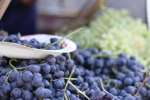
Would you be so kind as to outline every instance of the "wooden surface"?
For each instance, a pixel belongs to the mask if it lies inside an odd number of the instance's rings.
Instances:
[[[0,20],[1,20],[5,12],[9,5],[11,1],[12,0],[0,0]]]

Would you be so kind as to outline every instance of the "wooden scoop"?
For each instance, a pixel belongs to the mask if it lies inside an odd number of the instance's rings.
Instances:
[[[0,0],[0,20],[1,20],[5,12],[9,5],[11,1],[12,0]]]
[[[67,45],[63,48],[58,50],[51,50],[39,49],[33,48],[18,44],[9,42],[0,42],[0,56],[5,56],[10,58],[14,58],[29,59],[36,59],[43,58],[49,55],[51,55],[55,56],[59,55],[63,53],[67,53],[75,51],[77,48],[76,44],[72,41],[68,39],[64,39],[64,44],[65,44]],[[49,43],[50,38],[54,38],[61,39],[63,38],[59,36],[47,35],[43,34],[39,34],[37,35],[33,35],[25,36],[20,39],[25,40],[29,40],[34,38],[35,39],[39,41],[40,42]]]

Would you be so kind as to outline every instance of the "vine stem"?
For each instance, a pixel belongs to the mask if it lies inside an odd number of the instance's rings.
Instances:
[[[16,59],[13,59],[9,60],[9,63],[10,67],[11,67],[15,70],[17,71],[16,67],[11,63],[14,61],[18,61]]]
[[[81,94],[88,100],[90,100],[90,98],[85,94],[86,93],[81,91],[70,81],[69,80],[69,84],[73,87]]]
[[[79,32],[84,28],[81,28],[77,29],[75,31],[71,32],[65,36],[63,37],[59,40],[58,40],[55,42],[51,44],[50,43],[48,47],[50,47],[58,43],[60,44],[58,45],[62,44],[65,38],[69,38],[70,37],[74,34]]]
[[[145,85],[148,81],[150,78],[145,71],[145,77],[142,83],[137,90],[135,94],[135,96],[139,94],[140,89],[144,86],[145,86]]]
[[[10,70],[7,74],[6,72],[6,77],[5,82],[9,82],[8,81],[9,74],[14,70]]]
[[[99,79],[101,88],[102,90],[103,91],[107,94],[111,95],[113,98],[113,100],[115,100],[117,97],[108,92],[104,87],[102,80],[103,79]]]
[[[66,100],[69,100],[66,93],[69,82],[71,79],[75,70],[76,66],[74,66],[67,80],[67,82],[64,89],[64,95]],[[68,53],[69,59],[71,59],[70,53]]]

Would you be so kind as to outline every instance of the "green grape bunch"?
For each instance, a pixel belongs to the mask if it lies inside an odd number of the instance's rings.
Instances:
[[[103,11],[101,16],[97,16],[94,21],[92,21],[88,27],[84,27],[83,30],[78,33],[78,35],[74,35],[72,36],[73,40],[83,48],[96,47],[99,49],[105,50],[109,50],[111,51],[116,55],[122,52],[124,52],[130,55],[136,56],[138,59],[142,61],[145,65],[150,66],[150,60],[149,56],[150,52],[149,50],[150,48],[149,44],[150,38],[150,33],[148,30],[146,25],[139,19],[132,18],[126,10],[116,10],[107,8]]]

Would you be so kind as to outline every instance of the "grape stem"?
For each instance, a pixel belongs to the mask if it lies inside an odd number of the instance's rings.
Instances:
[[[117,99],[117,97],[108,92],[104,87],[102,80],[103,79],[99,79],[101,88],[102,90],[103,91],[107,94],[111,95],[113,98],[113,100]]]
[[[68,96],[67,96],[65,92],[64,96],[65,100],[69,100]]]
[[[79,32],[84,28],[80,28],[68,34],[59,40],[58,40],[55,42],[49,45],[48,47],[50,47],[58,43],[59,43],[60,46],[63,42],[65,38],[69,38],[70,37],[74,34]]]
[[[18,61],[16,59],[12,59],[8,61],[10,62],[9,63],[10,67],[11,67],[15,70],[17,71],[16,66],[15,66],[11,63],[14,61]]]
[[[85,94],[86,93],[81,91],[70,81],[69,80],[69,84],[73,87],[81,94],[88,100],[90,100],[90,98]]]
[[[6,72],[6,77],[5,82],[9,82],[8,81],[9,74],[14,70],[10,70],[7,74]]]
[[[70,81],[74,81],[78,79],[76,78],[70,78],[71,79],[68,78],[64,78],[62,79],[68,80],[69,79]],[[53,81],[57,81],[59,79],[54,79],[56,80],[51,80]]]
[[[71,79],[75,70],[76,66],[74,66],[70,74],[66,84],[64,90],[65,99],[68,100],[69,100],[66,93],[69,82]],[[71,59],[70,53],[68,53],[69,59]]]
[[[15,68],[18,70],[26,69],[26,67],[22,67],[20,68]]]
[[[145,73],[145,77],[142,83],[137,90],[135,94],[135,96],[138,95],[141,88],[146,85],[146,84],[150,78],[150,77],[146,71]]]
[[[78,79],[76,78],[71,78],[69,79],[74,81]],[[67,80],[70,78],[65,78],[63,78]]]

